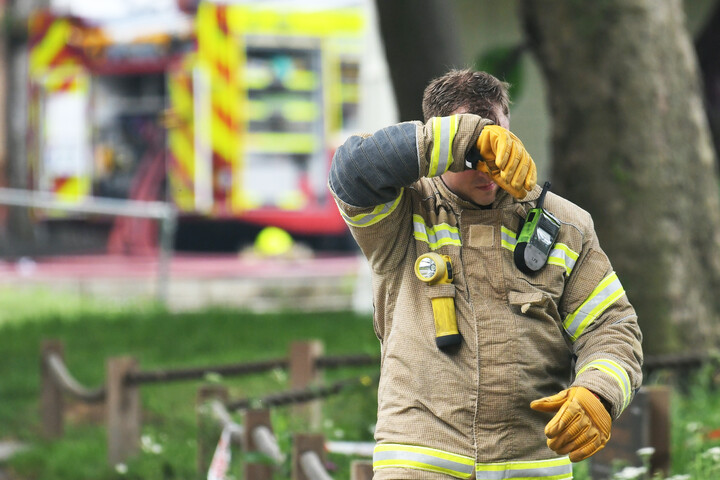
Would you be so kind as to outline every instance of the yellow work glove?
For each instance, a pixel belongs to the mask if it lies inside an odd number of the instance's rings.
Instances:
[[[535,163],[527,152],[520,139],[507,129],[496,125],[486,125],[482,130],[478,138],[476,146],[484,162],[478,160],[476,169],[488,174],[496,184],[507,191],[516,198],[521,199],[525,197],[528,191],[532,190],[536,184],[537,174]]]
[[[550,448],[557,453],[562,455],[569,454],[570,461],[577,462],[589,457],[604,447],[610,437],[611,423],[611,417],[599,398],[589,390],[583,387],[572,387],[557,394],[531,402],[531,409],[544,412],[558,412],[546,426],[545,433],[548,438],[547,443]]]

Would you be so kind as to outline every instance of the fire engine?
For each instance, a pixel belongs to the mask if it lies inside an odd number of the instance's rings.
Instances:
[[[157,17],[102,23],[38,10],[30,20],[28,149],[34,189],[54,192],[66,201],[80,201],[91,196],[138,200],[166,200],[178,208],[181,236],[184,225],[194,225],[190,238],[202,238],[214,225],[277,226],[297,236],[343,237],[347,230],[326,187],[327,172],[337,138],[356,127],[358,112],[358,84],[365,16],[359,5],[318,8],[279,8],[271,2],[224,4],[178,1],[186,9],[164,19]],[[115,219],[110,229],[108,247],[113,251],[126,251],[152,244],[152,230],[140,220]],[[38,221],[58,222],[69,216],[45,211]]]

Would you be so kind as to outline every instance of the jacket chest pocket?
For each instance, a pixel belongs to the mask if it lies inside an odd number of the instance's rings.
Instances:
[[[528,274],[523,272],[515,265],[514,256],[517,235],[515,231],[502,225],[501,230],[503,264],[503,275],[507,290],[508,303],[511,309],[521,319],[519,327],[530,335],[545,335],[549,334],[559,343],[569,345],[563,331],[559,308],[560,300],[563,294],[568,274],[567,262],[563,258],[564,253],[563,244],[557,242],[553,247],[547,262],[541,269],[536,272]],[[516,230],[519,225],[512,225]]]
[[[559,346],[562,342],[571,351],[572,345],[564,333],[557,305],[547,293],[539,290],[527,292],[509,291],[508,296],[508,303],[513,312],[523,318],[518,324],[520,332],[524,332],[524,337],[538,339],[546,336],[549,344],[555,344]]]

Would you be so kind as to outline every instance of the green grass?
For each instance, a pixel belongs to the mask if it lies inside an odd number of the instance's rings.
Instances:
[[[280,370],[238,378],[222,378],[142,385],[141,389],[143,449],[123,466],[108,466],[103,408],[67,399],[64,435],[61,439],[43,440],[39,414],[39,356],[42,340],[55,338],[63,343],[67,368],[84,386],[95,387],[104,383],[106,358],[124,355],[135,356],[142,371],[238,363],[287,357],[291,342],[313,338],[323,342],[326,354],[339,355],[361,353],[380,354],[369,316],[323,313],[290,313],[257,315],[238,311],[217,309],[193,313],[173,314],[151,304],[128,306],[107,304],[45,292],[0,291],[0,398],[0,440],[19,440],[32,447],[1,467],[15,480],[55,479],[59,480],[182,479],[204,478],[196,470],[198,426],[195,397],[201,384],[220,383],[229,389],[231,399],[262,396],[288,389],[287,371]],[[720,394],[717,373],[709,369],[694,375],[685,394],[674,390],[671,403],[672,467],[669,478],[703,480],[720,477]],[[319,431],[329,440],[371,441],[376,407],[376,387],[357,387],[323,401],[323,421]],[[290,453],[293,434],[312,430],[302,418],[294,417],[288,407],[272,409],[272,426],[283,451]],[[326,371],[326,381],[378,373],[374,366]],[[330,461],[338,467],[330,473],[337,480],[349,479],[349,458],[331,454]],[[233,469],[238,479],[241,467],[248,457],[233,449]],[[575,480],[589,480],[587,460],[575,466]],[[289,461],[275,474],[278,479],[290,478]],[[218,440],[219,431],[202,432],[211,444]],[[640,474],[616,477],[647,479]]]
[[[351,314],[313,313],[256,314],[220,309],[192,313],[174,314],[152,305],[140,305],[132,307],[106,306],[41,292],[37,295],[0,295],[0,352],[4,353],[0,367],[0,440],[18,440],[32,445],[30,450],[13,458],[8,467],[15,479],[200,479],[196,472],[197,420],[195,397],[200,386],[210,381],[228,386],[231,399],[261,396],[289,389],[285,370],[241,377],[149,384],[141,386],[141,402],[143,410],[142,432],[146,448],[126,465],[128,471],[122,474],[106,463],[107,451],[102,408],[67,399],[65,433],[60,440],[42,440],[39,413],[39,356],[41,343],[46,339],[58,339],[64,344],[65,362],[73,376],[87,387],[99,386],[104,382],[106,358],[128,354],[136,358],[142,371],[239,363],[287,357],[291,342],[318,338],[329,355],[364,353],[379,356],[379,346],[373,332],[370,317]],[[376,403],[376,389],[372,386],[353,388],[324,402],[322,431],[328,439],[371,441]],[[273,409],[273,426],[280,442],[289,453],[292,432],[309,432],[309,426],[291,415],[288,408]],[[325,375],[327,381],[376,374],[377,366],[329,370]]]

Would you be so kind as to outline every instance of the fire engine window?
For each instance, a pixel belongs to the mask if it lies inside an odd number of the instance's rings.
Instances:
[[[327,87],[324,83],[322,53],[319,41],[260,37],[249,38],[246,50],[247,60],[242,68],[248,95],[243,99],[247,122],[247,135],[243,146],[246,168],[241,180],[249,205],[296,209],[303,208],[309,200],[325,196],[325,179],[327,162],[325,140]],[[340,76],[337,70],[335,85],[339,85]]]
[[[294,132],[313,132],[322,121],[321,73],[320,68],[319,50],[285,48],[281,47],[250,47],[247,51],[246,80],[248,88],[248,100],[247,111],[250,122],[249,131]]]
[[[358,120],[359,87],[359,77],[360,73],[359,60],[347,58],[341,61],[341,99],[342,121],[342,127],[348,130],[352,130],[356,129]]]
[[[94,128],[92,134],[95,165],[94,190],[96,195],[101,196],[150,200],[158,199],[164,173],[164,159],[165,133],[158,119],[165,107],[165,76],[161,74],[135,74],[131,75],[106,75],[93,77],[91,89],[91,117]],[[159,171],[156,177],[150,174],[155,171]]]

